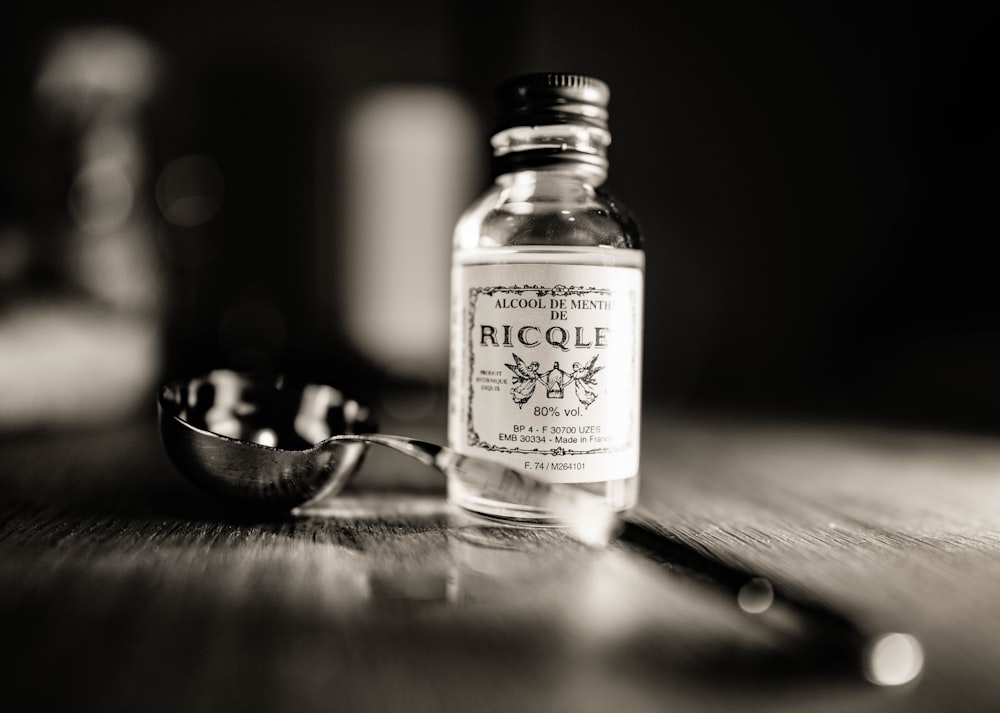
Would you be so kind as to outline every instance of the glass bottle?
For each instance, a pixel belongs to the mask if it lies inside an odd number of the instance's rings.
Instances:
[[[548,482],[571,483],[601,495],[618,512],[635,505],[639,485],[644,259],[639,228],[625,207],[602,188],[608,174],[608,84],[596,78],[579,74],[543,73],[513,77],[496,87],[497,124],[492,136],[494,183],[466,209],[456,224],[453,243],[448,445],[463,453],[489,458]],[[555,524],[552,512],[474,491],[455,481],[449,484],[449,499],[462,508],[486,516],[532,524]]]

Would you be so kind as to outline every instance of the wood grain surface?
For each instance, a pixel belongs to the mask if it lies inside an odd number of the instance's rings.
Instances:
[[[906,711],[1000,711],[1000,555],[1000,439],[837,424],[647,415],[645,420],[641,511],[664,538],[658,555],[623,538],[605,549],[586,548],[553,529],[513,529],[475,520],[448,509],[440,476],[396,454],[372,452],[354,488],[335,501],[325,517],[255,517],[209,498],[182,479],[163,454],[152,419],[90,431],[5,438],[0,447],[0,626],[4,636],[3,695],[7,710],[124,711]],[[833,631],[787,619],[777,606],[760,615],[741,610],[725,576],[762,576],[789,599],[846,620],[864,639],[855,659]],[[914,681],[900,686],[877,686],[864,677],[865,647],[889,631],[907,633],[920,643],[925,665]],[[417,437],[441,439],[434,420],[423,423]]]

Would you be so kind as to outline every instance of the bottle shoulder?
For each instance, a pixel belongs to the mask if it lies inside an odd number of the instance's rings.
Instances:
[[[499,182],[487,189],[464,211],[457,224],[455,232],[455,249],[530,245],[603,246],[627,249],[642,249],[641,231],[630,211],[611,193],[602,187],[571,180],[549,180],[522,185]]]

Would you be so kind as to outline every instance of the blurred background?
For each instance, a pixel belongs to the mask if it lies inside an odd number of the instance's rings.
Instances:
[[[449,0],[348,2],[188,0],[154,3],[93,0],[66,6],[7,0],[0,19],[0,431],[98,423],[149,412],[160,380],[219,367],[301,375],[334,383],[402,421],[442,414],[446,374],[450,231],[459,212],[489,181],[488,138],[494,84],[513,73],[550,70],[592,73],[611,85],[611,191],[635,213],[647,240],[645,403],[651,408],[838,416],[988,430],[1000,427],[1000,334],[992,252],[997,220],[997,123],[990,9],[900,2],[646,3],[545,0],[483,4]]]

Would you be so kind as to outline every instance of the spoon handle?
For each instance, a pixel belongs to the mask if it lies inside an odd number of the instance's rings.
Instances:
[[[416,459],[425,465],[441,470],[438,464],[437,459],[440,452],[445,449],[443,446],[404,436],[376,433],[367,433],[363,434],[339,434],[328,438],[325,442],[337,441],[357,442],[382,445],[410,456]]]
[[[424,464],[436,469],[448,478],[460,481],[463,487],[484,498],[533,506],[552,513],[552,522],[533,523],[562,525],[573,538],[592,546],[603,546],[609,543],[620,526],[618,513],[608,507],[603,498],[571,484],[554,484],[539,480],[525,473],[486,459],[465,456],[447,447],[407,437],[387,434],[344,434],[331,437],[327,441],[352,441],[382,445],[411,456]]]

